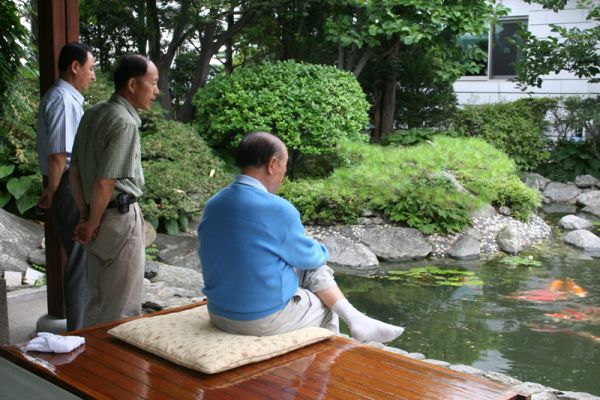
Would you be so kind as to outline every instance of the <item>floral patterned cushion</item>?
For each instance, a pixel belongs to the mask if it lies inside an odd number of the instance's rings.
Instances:
[[[231,334],[218,329],[209,322],[207,307],[200,306],[188,310],[151,317],[137,319],[114,327],[108,333],[130,344],[180,365],[209,374],[220,372],[247,364],[271,358],[328,338],[334,334],[325,328],[312,327],[304,328],[283,334],[262,337]]]

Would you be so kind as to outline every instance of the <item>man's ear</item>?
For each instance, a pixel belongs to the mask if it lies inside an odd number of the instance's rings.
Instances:
[[[71,64],[69,66],[69,70],[73,75],[77,75],[80,67],[81,67],[81,65],[78,60],[73,60]]]
[[[276,157],[274,156],[272,156],[267,165],[267,171],[269,175],[273,174],[277,163],[278,161]]]
[[[132,94],[135,90],[135,87],[137,83],[136,84],[136,79],[133,77],[131,77],[127,82],[127,86],[126,84],[128,91],[130,91]]]

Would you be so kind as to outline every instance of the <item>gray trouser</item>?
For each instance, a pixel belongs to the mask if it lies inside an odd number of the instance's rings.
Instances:
[[[79,221],[79,212],[72,195],[70,188],[68,173],[64,173],[53,199],[51,210],[52,223],[54,230],[58,236],[67,256],[67,262],[63,276],[63,286],[67,325],[68,331],[79,329],[83,327],[85,309],[88,297],[86,273],[87,256],[85,251],[79,243],[73,241],[74,230]]]
[[[279,334],[310,326],[323,327],[339,334],[339,317],[324,305],[314,293],[337,286],[333,276],[333,270],[325,265],[315,270],[296,270],[300,282],[300,286],[284,308],[277,312],[257,320],[245,321],[239,321],[226,318],[210,313],[210,319],[213,324],[222,330],[236,334],[259,336],[265,336]]]
[[[142,294],[145,258],[144,246],[143,219],[138,203],[131,204],[127,214],[121,214],[114,208],[108,208],[104,213],[97,237],[85,247],[88,252],[88,285],[90,293],[90,297],[86,311],[85,326],[108,322],[139,315],[141,310],[141,298]]]

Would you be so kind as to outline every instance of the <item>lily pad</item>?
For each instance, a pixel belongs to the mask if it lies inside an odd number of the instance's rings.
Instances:
[[[531,256],[507,256],[499,260],[503,263],[508,264],[515,266],[533,266],[537,267],[542,265],[541,261],[536,260]]]
[[[427,266],[423,267],[416,267],[409,270],[388,270],[386,275],[376,275],[375,278],[384,279],[394,281],[403,281],[409,283],[416,283],[420,285],[439,286],[449,286],[458,287],[466,285],[473,286],[482,286],[484,283],[474,272],[454,269],[441,268],[434,266]]]

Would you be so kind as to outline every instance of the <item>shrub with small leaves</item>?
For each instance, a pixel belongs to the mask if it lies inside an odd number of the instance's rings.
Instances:
[[[543,100],[524,99],[509,103],[502,103],[478,105],[468,105],[461,109],[457,110],[453,116],[453,127],[463,131],[466,136],[475,137],[481,137],[501,150],[514,160],[519,169],[523,171],[533,170],[548,157],[543,136],[545,110],[553,105]]]
[[[230,153],[248,132],[258,130],[268,131],[279,137],[287,146],[290,157],[290,176],[294,177],[296,164],[302,156],[309,155],[325,158],[335,153],[338,142],[344,137],[366,141],[368,136],[360,134],[368,123],[368,113],[369,105],[361,88],[353,75],[330,66],[287,62],[267,63],[243,69],[230,75],[221,75],[214,78],[194,96],[194,103],[197,109],[195,120],[199,132],[212,146]]]

